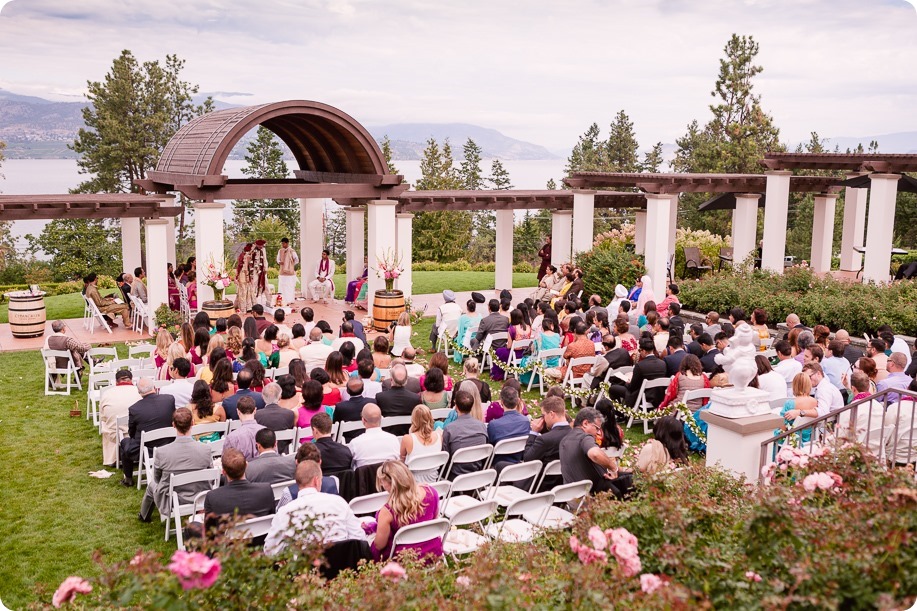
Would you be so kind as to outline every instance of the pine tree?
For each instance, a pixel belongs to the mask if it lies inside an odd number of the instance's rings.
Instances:
[[[346,213],[344,207],[335,205],[326,213],[325,236],[325,246],[330,252],[330,256],[338,263],[342,262],[346,251]]]
[[[599,171],[604,167],[603,152],[603,145],[600,139],[600,129],[597,123],[593,123],[584,134],[580,136],[567,161],[564,172],[569,176],[572,172],[583,171]]]
[[[240,237],[247,239],[252,237],[268,239],[267,237],[253,234],[253,225],[270,217],[274,217],[282,223],[290,237],[299,235],[299,203],[294,199],[256,199],[234,201],[234,223]],[[269,130],[260,126],[256,132],[256,137],[248,144],[245,159],[247,165],[242,168],[242,173],[249,178],[266,179],[281,179],[289,177],[289,170],[283,158],[283,151],[276,136]]]
[[[481,168],[482,150],[470,137],[463,146],[463,159],[459,171],[459,175],[462,185],[461,189],[472,190],[484,189],[486,185],[485,179],[483,177]]]
[[[513,188],[509,174],[499,159],[492,160],[491,175],[487,180],[493,189],[498,190],[508,190]]]
[[[657,142],[650,151],[646,152],[643,161],[640,165],[640,172],[649,173],[658,173],[664,161],[663,156],[662,142]]]
[[[464,258],[472,235],[472,223],[471,214],[466,211],[432,211],[416,213],[413,223],[413,260],[418,261],[430,261],[449,262]],[[441,150],[435,138],[429,138],[420,164],[422,176],[415,186],[417,190],[457,190],[462,188],[461,178],[454,168],[451,146],[446,138]]]
[[[640,166],[638,152],[639,146],[634,132],[633,124],[623,109],[617,113],[614,121],[610,126],[609,136],[604,146],[604,171],[615,172],[638,172]]]
[[[556,182],[555,182],[553,178],[549,178],[546,185],[546,189],[551,190],[556,190],[557,188]]]
[[[398,175],[401,173],[394,164],[393,161],[393,151],[391,145],[391,141],[387,134],[385,135],[381,143],[381,148],[387,167],[388,174]]]

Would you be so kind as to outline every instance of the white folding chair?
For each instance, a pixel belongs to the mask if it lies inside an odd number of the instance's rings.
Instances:
[[[480,319],[467,328],[465,332],[464,337],[457,339],[463,347],[467,349],[471,349],[471,339],[476,336],[479,329]]]
[[[150,431],[141,431],[140,444],[140,449],[137,468],[137,489],[139,490],[145,481],[145,477],[151,477],[153,463],[151,457],[147,455],[146,444],[165,439],[174,439],[176,436],[176,430],[172,427],[163,427]]]
[[[689,401],[703,400],[702,405],[707,403],[712,396],[712,388],[700,388],[702,389],[697,389],[686,391],[682,401],[684,402],[693,412],[700,408],[690,408]]]
[[[259,537],[264,536],[269,532],[274,516],[274,514],[265,516],[250,518],[232,526],[226,532],[226,537],[230,539],[253,539]]]
[[[152,380],[154,388],[159,389],[172,385],[174,381],[172,380],[160,380],[156,379]]]
[[[278,367],[273,369],[273,374],[272,379],[276,379],[276,377],[289,374],[289,367]]]
[[[667,388],[670,382],[670,378],[664,377],[651,380],[644,380],[638,393],[635,405],[635,410],[643,413],[642,421],[643,421],[644,434],[650,434],[649,422],[657,417],[650,414],[656,409],[647,398],[646,391],[658,388]],[[627,428],[631,427],[636,417],[631,416],[628,421]]]
[[[129,423],[129,415],[116,416],[116,438],[118,446],[120,449],[121,442],[124,438],[127,432]],[[116,452],[116,468],[120,470],[120,452]]]
[[[152,368],[145,368],[133,370],[133,378],[136,384],[136,380],[144,379],[157,380],[160,373],[158,369]]]
[[[190,322],[191,318],[191,312],[189,299],[186,286],[176,282],[179,294],[180,316],[184,322]]]
[[[439,421],[444,420],[449,417],[450,413],[452,412],[452,408],[439,408],[431,410],[434,421]]]
[[[485,529],[485,534],[495,540],[500,540],[506,542],[524,542],[531,541],[537,533],[538,528],[542,526],[546,515],[554,500],[554,492],[544,492],[516,500],[506,508],[503,520],[497,523],[492,520]],[[520,515],[522,519],[513,517]]]
[[[115,384],[113,372],[100,372],[95,374],[90,373],[88,377],[87,388],[87,400],[86,419],[92,419],[94,426],[100,427],[99,404],[103,389]]]
[[[609,368],[605,375],[603,380],[606,384],[611,385],[615,382],[611,380],[625,381],[629,379],[628,375],[632,375],[634,367],[632,366],[625,366],[614,369]],[[607,393],[601,385],[596,399],[596,403],[603,398],[609,398]]]
[[[343,443],[345,433],[365,430],[365,426],[361,420],[356,420],[358,421],[340,422],[336,441]]]
[[[450,520],[450,529],[443,543],[444,553],[450,555],[455,559],[460,555],[474,552],[490,540],[486,537],[468,529],[459,528],[463,526],[477,524],[484,530],[484,521],[491,519],[496,512],[499,505],[495,499],[475,502],[456,512]]]
[[[153,354],[155,349],[155,345],[145,343],[128,347],[128,358],[135,359],[141,359],[141,367],[154,367]]]
[[[290,453],[295,455],[301,445],[300,440],[306,438],[312,438],[313,434],[312,427],[297,427]]]
[[[776,411],[779,415],[779,413],[785,405],[788,398],[781,398],[777,399],[773,399],[769,401],[769,406],[772,411]]]
[[[291,455],[296,452],[293,449],[293,443],[297,436],[296,435],[297,428],[295,426],[294,428],[274,431],[278,445],[282,442],[291,442],[284,455]]]
[[[561,463],[559,459],[550,462],[545,466],[533,490],[538,491],[540,490],[546,477],[555,476],[562,476]]]
[[[219,432],[223,438],[228,432],[228,422],[226,421],[221,422],[203,423],[192,426],[190,433],[193,436],[209,434]]]
[[[548,368],[548,360],[558,358],[562,361],[565,348],[557,348],[555,349],[540,350],[537,354],[537,358],[540,365],[540,371],[537,375],[539,387],[540,396],[545,396],[544,383],[544,378],[543,371]],[[529,380],[527,391],[531,391],[536,376],[534,373]]]
[[[531,495],[535,481],[543,468],[543,464],[537,460],[506,466],[500,473],[494,485],[481,494],[481,499],[497,501],[500,506],[507,506],[517,500]],[[527,488],[520,488],[511,484],[515,482],[524,482],[529,481]]]
[[[211,451],[211,458],[215,461],[221,458],[224,446],[225,441],[225,437],[214,441],[208,442],[204,442],[208,447]]]
[[[450,522],[448,519],[440,518],[424,522],[421,522],[402,527],[396,532],[393,538],[391,548],[390,559],[394,557],[395,551],[398,546],[407,545],[415,545],[431,541],[444,539],[450,528]],[[445,556],[442,561],[445,563]]]
[[[583,357],[576,357],[568,360],[566,363],[567,370],[561,384],[566,388],[574,388],[583,386],[584,379],[582,376],[576,377],[573,372],[575,367],[581,367],[587,365],[592,366],[595,362],[595,356],[585,356]]]
[[[449,460],[450,454],[446,451],[443,451],[430,454],[416,456],[406,461],[406,465],[413,474],[420,473],[436,469],[436,479],[439,480],[442,476],[442,472]]]
[[[489,352],[492,347],[493,342],[499,340],[508,340],[510,335],[506,332],[501,332],[497,333],[490,333],[485,337],[482,349],[481,368],[484,369],[491,367],[493,364],[492,359]]]
[[[275,503],[279,502],[279,501],[282,496],[284,491],[291,485],[295,484],[295,480],[287,480],[279,482],[271,484]]]
[[[476,493],[491,486],[496,479],[497,473],[493,468],[481,471],[460,475],[453,480],[450,492],[441,508],[441,514],[447,517],[451,517],[459,510],[469,506],[479,500],[469,495],[457,495],[457,493]]]
[[[90,334],[94,333],[96,321],[110,334],[113,333],[111,328],[98,308],[89,298],[84,295],[83,296],[86,306],[85,312],[88,312],[88,316],[84,316],[84,328],[88,329]]]
[[[508,364],[512,366],[519,366],[520,363],[523,357],[516,357],[516,351],[519,350],[525,351],[534,344],[532,339],[521,339],[519,340],[514,340],[509,356]]]
[[[100,373],[110,371],[110,364],[118,359],[117,349],[113,347],[93,347],[84,355],[84,361],[88,362],[89,374]]]
[[[430,487],[437,491],[439,497],[440,507],[442,507],[444,501],[451,491],[452,487],[452,482],[448,480],[440,480],[435,482],[426,484],[425,485]]]
[[[481,445],[466,447],[455,451],[445,472],[445,477],[449,479],[456,464],[480,463],[483,465],[487,463],[493,451],[493,446],[489,444],[481,444]]]
[[[171,474],[169,485],[169,496],[171,500],[171,516],[167,516],[162,516],[165,523],[165,540],[168,541],[170,534],[170,517],[174,523],[174,528],[176,536],[177,549],[182,550],[184,549],[181,521],[182,517],[193,515],[198,495],[191,502],[182,504],[176,489],[195,483],[208,482],[212,491],[220,485],[220,469],[213,468],[178,474]]]
[[[228,429],[228,432],[231,432],[241,427],[241,421],[236,419],[232,419],[234,420],[230,420],[226,421],[229,423]]]
[[[374,515],[377,512],[384,506],[390,496],[388,492],[381,492],[353,498],[349,503],[350,508],[356,516]]]
[[[390,368],[379,368],[378,370],[380,377],[380,381],[387,379],[391,377]]]
[[[389,427],[410,425],[411,423],[412,416],[409,415],[405,416],[395,416],[383,417],[381,420],[381,428],[385,429]]]
[[[66,350],[56,350],[42,349],[41,352],[45,366],[45,395],[70,395],[71,388],[75,387],[82,391],[82,384],[70,351]],[[66,367],[57,367],[57,358],[67,359]]]
[[[592,482],[587,480],[556,486],[552,491],[554,495],[554,504],[548,508],[541,525],[547,529],[557,529],[569,527],[573,522],[583,503],[591,490]],[[575,504],[573,512],[555,505],[560,503]],[[534,513],[524,514],[525,520],[532,522],[539,517]]]
[[[528,435],[500,440],[493,448],[491,455],[485,464],[485,469],[489,469],[493,464],[497,456],[506,456],[520,453],[524,451],[528,440]]]

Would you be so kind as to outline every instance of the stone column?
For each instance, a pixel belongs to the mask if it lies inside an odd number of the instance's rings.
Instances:
[[[195,211],[195,234],[197,269],[203,271],[212,260],[218,268],[224,260],[224,212],[225,204],[220,202],[199,202],[193,204]],[[213,289],[203,283],[203,273],[198,276],[197,287],[198,301],[200,305],[205,301],[214,299]],[[153,275],[148,272],[149,277]]]
[[[412,298],[412,223],[414,215],[410,213],[396,213],[397,237],[397,251],[401,259],[404,271],[395,283],[396,288],[403,292],[406,300]]]
[[[145,245],[147,266],[146,267],[147,278],[148,308],[151,317],[155,317],[155,311],[160,305],[168,303],[167,261],[163,254],[167,248],[167,237],[168,223],[166,219],[149,219],[145,221],[146,241]]]
[[[559,268],[563,264],[571,261],[572,220],[573,216],[572,210],[557,210],[552,212],[552,264]]]
[[[511,208],[506,210],[496,210],[495,214],[496,218],[495,271],[495,289],[499,291],[503,289],[512,289],[513,244],[514,212]],[[552,240],[552,257],[553,255],[553,238]]]
[[[868,282],[885,283],[889,282],[893,230],[897,191],[897,186],[900,176],[896,174],[870,174],[870,191],[864,269],[862,278],[864,283]]]
[[[638,210],[635,214],[635,254],[645,254],[646,244],[646,240],[647,214],[645,210]]]
[[[811,266],[815,272],[826,273],[830,271],[833,242],[834,224],[837,194],[816,194],[814,200],[812,239],[810,261]]]
[[[133,275],[135,268],[142,266],[141,255],[141,218],[129,218],[121,217],[122,249],[122,271]]]
[[[647,213],[646,222],[647,226],[645,262],[648,274],[652,280],[654,289],[664,294],[663,288],[667,285],[667,272],[668,246],[671,217],[671,208],[677,200],[677,194],[656,194],[649,193],[645,194],[647,202]]]
[[[395,254],[397,244],[396,235],[397,229],[396,224],[396,200],[370,200],[367,205],[368,240],[367,239],[369,261],[373,262],[386,256],[391,257]],[[380,278],[374,273],[370,273],[368,277],[368,310],[371,314],[375,292],[384,288],[384,279]]]
[[[784,262],[786,243],[788,202],[791,171],[766,171],[766,197],[763,239],[762,260],[762,269],[768,270],[782,274],[784,269]]]
[[[308,283],[315,279],[314,274],[324,248],[324,221],[325,199],[321,198],[300,198],[300,260],[301,288],[304,299],[308,297]]]
[[[670,211],[670,224],[669,229],[668,252],[669,256],[675,253],[676,243],[677,216],[678,212],[679,202],[678,195],[672,200],[672,205]]]
[[[349,281],[359,277],[364,268],[365,250],[365,208],[361,207],[345,207],[346,247],[346,270],[345,281]],[[375,261],[368,261],[369,266],[375,266]],[[304,284],[303,293],[307,290]]]
[[[745,193],[747,194],[735,194],[736,207],[733,211],[732,220],[733,264],[740,265],[745,262],[746,258],[755,251],[757,234],[757,213],[760,194]]]
[[[170,217],[166,218],[167,224],[166,234],[167,240],[166,250],[165,250],[167,261],[172,263],[177,266],[178,262],[176,259],[176,224],[175,217]]]
[[[844,210],[840,259],[840,269],[846,271],[859,271],[862,265],[862,255],[853,248],[858,247],[863,247],[866,222],[867,201],[868,189],[847,187],[845,191]],[[848,175],[848,179],[857,175]]]
[[[572,250],[573,257],[578,253],[591,250],[594,238],[594,209],[595,191],[589,190],[573,190],[573,217]]]

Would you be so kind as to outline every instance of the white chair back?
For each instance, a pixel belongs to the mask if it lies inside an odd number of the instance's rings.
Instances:
[[[275,431],[276,439],[278,443],[283,442],[290,442],[290,443],[285,454],[289,455],[295,453],[293,447],[294,443],[293,443],[296,438],[296,428],[294,428]]]
[[[287,480],[271,484],[272,489],[275,502],[279,501],[285,490],[291,485],[295,484],[295,480]]]
[[[441,513],[445,513],[445,511],[450,499],[460,492],[476,492],[491,486],[496,479],[497,473],[493,468],[481,471],[460,475],[453,480],[450,492],[442,506]]]
[[[531,480],[527,490],[530,493],[537,477],[544,467],[541,461],[535,460],[526,462],[510,465],[506,467],[501,471],[493,489],[499,488],[502,484]]]
[[[500,440],[494,447],[490,457],[485,465],[485,469],[489,468],[498,456],[503,456],[517,454],[524,451],[528,439],[528,435]]]
[[[42,349],[41,352],[45,366],[45,395],[70,395],[72,386],[82,390],[82,384],[70,351],[66,350],[56,350]],[[63,367],[57,367],[57,358],[67,359],[67,364]],[[60,380],[63,375],[63,384]]]
[[[350,508],[357,516],[374,514],[380,510],[385,504],[389,497],[389,492],[381,492],[353,498],[349,503]]]
[[[548,361],[557,358],[560,364],[563,360],[563,355],[565,351],[565,348],[557,348],[555,349],[551,349],[539,350],[537,354],[537,358],[542,370],[548,368]],[[544,378],[542,374],[536,375],[532,374],[530,377],[527,390],[530,391],[537,376],[539,387],[539,391],[542,396],[545,394],[544,383]]]
[[[702,400],[702,405],[707,403],[712,396],[712,388],[700,388],[702,389],[697,389],[686,391],[683,400],[685,404],[691,407],[689,402],[693,401]],[[699,407],[697,408],[692,408],[692,411],[696,411]]]
[[[448,519],[442,518],[401,527],[395,534],[392,542],[390,558],[393,557],[397,546],[406,545],[414,545],[438,539],[441,540],[446,536],[450,528],[450,523]]]
[[[649,380],[644,380],[638,393],[635,409],[644,413],[642,418],[644,430],[644,434],[649,434],[649,422],[657,418],[651,415],[655,410],[651,402],[647,399],[646,392],[648,390],[659,388],[667,388],[670,382],[670,378],[665,377]],[[628,419],[627,428],[631,427],[635,419],[633,416]]]
[[[448,496],[451,491],[452,487],[452,482],[448,480],[442,480],[431,483],[424,484],[436,490],[438,494],[440,501],[440,505],[442,505],[443,500]]]
[[[481,462],[483,465],[487,463],[493,451],[493,447],[489,444],[483,444],[469,447],[458,449],[453,453],[452,458],[446,472],[447,479],[456,464],[463,464]]]
[[[171,517],[174,522],[174,527],[178,550],[184,550],[183,535],[181,524],[181,517],[193,514],[197,505],[197,501],[201,494],[196,495],[195,499],[189,503],[182,504],[176,489],[193,483],[204,482],[209,482],[211,490],[220,486],[220,469],[213,468],[178,474],[173,473],[170,477],[168,494],[171,500]],[[165,516],[165,540],[169,540],[170,530],[169,516]]]
[[[493,500],[483,500],[475,503],[459,510],[453,515],[450,521],[452,526],[461,526],[483,522],[495,514],[499,506],[497,502]]]
[[[172,427],[163,427],[149,431],[141,431],[140,442],[140,449],[137,470],[138,468],[137,485],[138,491],[144,482],[144,476],[147,475],[146,469],[152,470],[152,460],[148,455],[146,449],[146,444],[156,441],[167,439],[174,439],[176,436],[176,430]]]
[[[447,451],[442,451],[434,453],[416,456],[411,458],[406,462],[406,466],[415,474],[433,469],[437,470],[436,478],[439,479],[442,475],[442,470],[448,462],[450,456]]]
[[[577,357],[570,359],[566,362],[567,369],[561,385],[574,387],[577,386],[581,386],[583,382],[583,376],[576,377],[574,373],[574,368],[588,365],[591,366],[595,361],[595,356],[585,356],[583,357]]]
[[[551,476],[562,476],[561,467],[561,463],[559,459],[552,461],[545,465],[540,477],[536,485],[533,489],[537,491],[540,490],[545,478]]]
[[[263,536],[269,532],[274,516],[270,515],[252,518],[248,519],[233,526],[226,531],[226,536],[231,539],[238,539],[255,538]]]
[[[580,501],[577,507],[581,506],[583,502],[590,492],[592,487],[592,482],[589,480],[582,480],[582,481],[561,485],[554,487],[552,491],[554,495],[554,503],[569,503],[577,499]]]
[[[492,347],[493,342],[499,340],[508,340],[510,335],[506,332],[500,332],[496,333],[490,333],[486,336],[482,345],[482,352],[481,365],[482,369],[490,367],[493,364],[489,352]]]
[[[84,295],[82,296],[86,305],[84,312],[84,328],[88,329],[90,334],[94,333],[95,325],[98,322],[102,328],[106,329],[110,335],[112,332],[111,328],[93,301]]]
[[[118,359],[117,349],[113,347],[93,347],[86,353],[85,357],[88,362],[90,374],[108,371],[110,362]]]
[[[438,408],[431,410],[431,412],[434,420],[445,420],[450,414],[452,412],[452,408]]]
[[[401,426],[410,425],[411,423],[412,416],[408,415],[404,416],[395,416],[383,417],[381,420],[381,428],[386,429],[384,428],[395,426]]]
[[[345,422],[340,422],[336,441],[343,442],[345,432],[346,433],[356,431],[365,430],[365,426],[361,420]]]
[[[190,433],[192,436],[209,434],[217,432],[224,436],[228,433],[228,422],[224,421],[222,422],[216,422],[199,424],[192,426]]]

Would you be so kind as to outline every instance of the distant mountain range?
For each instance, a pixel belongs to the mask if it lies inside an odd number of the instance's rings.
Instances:
[[[394,159],[421,159],[428,140],[433,137],[441,146],[447,138],[450,142],[454,158],[462,158],[462,145],[470,138],[483,150],[482,158],[498,158],[506,160],[532,160],[555,159],[559,156],[542,146],[508,137],[496,130],[474,125],[462,123],[439,124],[435,123],[410,123],[379,126],[371,126],[367,128],[376,140],[381,142],[386,136],[390,138]]]

